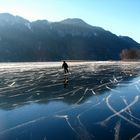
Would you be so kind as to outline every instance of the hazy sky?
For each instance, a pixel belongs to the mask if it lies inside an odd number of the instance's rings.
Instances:
[[[39,19],[46,19],[50,21],[59,21],[68,18],[80,18],[84,20],[86,22],[94,26],[99,26],[107,30],[108,30],[117,35],[124,35],[132,37],[132,38],[140,43],[140,0],[0,0],[0,13],[7,12],[12,14],[21,16],[31,21],[33,21]]]

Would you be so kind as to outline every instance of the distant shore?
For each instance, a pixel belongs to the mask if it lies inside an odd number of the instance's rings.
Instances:
[[[61,60],[62,63],[62,61],[71,62],[140,62],[140,60],[104,60],[106,61],[102,60],[98,60],[100,61],[94,60]],[[52,62],[53,62],[53,61],[52,60]],[[57,61],[56,60],[56,62],[57,62]],[[59,62],[59,61],[58,60],[58,62]]]
[[[132,63],[139,63],[140,61],[140,60],[99,60],[101,61],[93,60],[62,60],[58,61],[36,61],[22,62],[9,62],[11,61],[7,62],[0,62],[1,64],[4,63],[10,63],[8,64],[13,63],[63,63],[61,62],[65,61],[69,63],[79,63],[83,62],[81,63],[86,62],[93,62],[97,63],[100,62],[98,63],[103,62],[101,63],[106,62],[104,63],[109,62],[114,62],[118,63],[116,62],[121,63],[129,63],[127,62]]]

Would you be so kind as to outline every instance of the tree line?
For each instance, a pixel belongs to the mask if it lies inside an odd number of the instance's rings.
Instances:
[[[123,49],[120,55],[121,60],[139,60],[140,58],[140,49],[136,48],[131,48],[127,49]]]

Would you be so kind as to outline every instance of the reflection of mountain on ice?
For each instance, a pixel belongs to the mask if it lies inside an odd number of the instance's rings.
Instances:
[[[61,68],[61,63],[25,63],[15,64],[2,64],[0,68],[0,108],[6,109],[10,109],[27,104],[35,102],[36,103],[47,103],[53,100],[59,100],[65,102],[69,104],[80,104],[84,102],[88,98],[92,96],[96,96],[101,94],[108,90],[115,90],[115,86],[116,87],[124,82],[129,82],[133,78],[139,74],[139,65],[135,64],[123,63],[107,62],[109,63],[93,62],[83,63],[73,63],[75,64],[70,63],[70,73],[68,76],[69,80],[69,84],[65,89],[63,86],[64,76],[63,71]]]

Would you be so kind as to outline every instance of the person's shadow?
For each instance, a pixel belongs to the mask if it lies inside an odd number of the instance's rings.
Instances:
[[[68,76],[65,75],[64,80],[64,87],[65,89],[68,84]]]

